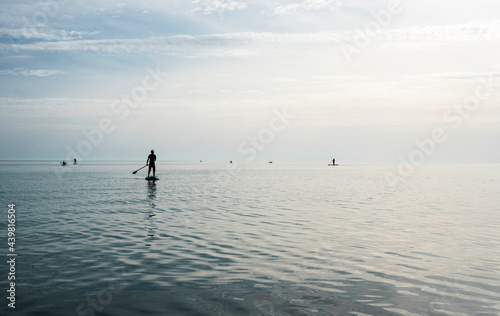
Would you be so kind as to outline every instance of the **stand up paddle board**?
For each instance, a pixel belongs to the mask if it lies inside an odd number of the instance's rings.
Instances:
[[[154,180],[152,181],[156,180],[159,180],[159,178],[153,176],[150,176],[145,178],[147,180]]]

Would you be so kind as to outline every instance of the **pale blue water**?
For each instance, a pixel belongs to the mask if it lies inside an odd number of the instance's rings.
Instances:
[[[421,166],[404,183],[388,186],[384,174],[397,169],[396,165],[347,164],[329,168],[324,164],[245,164],[237,170],[227,170],[226,163],[159,163],[157,175],[161,179],[154,183],[145,181],[145,169],[133,174],[144,162],[90,162],[62,167],[50,162],[0,162],[1,242],[0,252],[7,258],[7,204],[16,203],[16,310],[7,309],[8,299],[2,298],[1,315],[124,315],[500,315],[500,164],[438,164]],[[2,293],[7,293],[7,267],[3,259],[0,281]]]

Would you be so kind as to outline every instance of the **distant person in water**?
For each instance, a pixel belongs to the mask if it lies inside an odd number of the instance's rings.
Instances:
[[[156,155],[154,154],[154,150],[151,150],[151,154],[148,157],[146,165],[149,165],[148,173],[148,177],[150,176],[151,168],[153,171],[153,177],[155,177],[155,169]]]
[[[77,164],[77,160],[75,158],[73,164]]]

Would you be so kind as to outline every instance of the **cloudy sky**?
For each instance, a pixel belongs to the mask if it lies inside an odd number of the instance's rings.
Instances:
[[[0,159],[63,159],[78,157],[82,160],[120,159],[145,159],[150,149],[155,149],[160,160],[266,161],[327,161],[334,157],[339,161],[394,162],[401,158],[420,157],[414,151],[423,152],[426,161],[500,161],[500,25],[498,0],[418,0],[257,0],[253,1],[205,0],[82,1],[76,0],[14,1],[4,0],[0,13]]]

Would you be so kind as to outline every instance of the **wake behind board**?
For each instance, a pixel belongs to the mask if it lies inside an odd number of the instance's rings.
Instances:
[[[159,180],[159,178],[153,176],[150,176],[145,178],[147,180],[153,180],[151,181]]]

